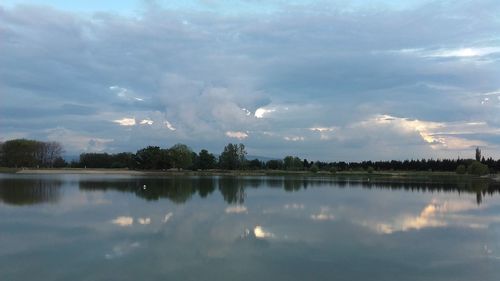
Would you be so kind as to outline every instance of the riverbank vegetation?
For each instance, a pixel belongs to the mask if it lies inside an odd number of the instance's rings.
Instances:
[[[461,174],[482,175],[500,172],[500,159],[496,160],[482,156],[479,147],[475,152],[475,159],[417,159],[382,161],[366,161],[356,162],[334,161],[330,162],[320,161],[311,161],[294,156],[287,156],[282,159],[273,159],[266,161],[262,161],[256,158],[248,159],[245,144],[227,144],[218,156],[204,149],[197,153],[185,144],[176,144],[168,148],[162,148],[158,146],[150,146],[140,149],[134,153],[130,152],[123,152],[114,154],[104,153],[81,153],[79,159],[67,163],[62,157],[63,150],[62,145],[56,142],[42,142],[33,140],[19,139],[4,142],[0,146],[0,162],[2,167],[17,168],[59,168],[63,167],[78,168],[102,168],[107,169],[114,168],[149,171],[178,171],[182,170],[203,171],[217,170],[222,171],[264,171],[272,173],[291,172],[300,173],[304,172],[313,173],[388,173],[396,171],[407,172],[444,172]]]

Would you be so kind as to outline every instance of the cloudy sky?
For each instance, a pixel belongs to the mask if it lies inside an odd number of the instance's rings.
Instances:
[[[133,151],[148,145],[167,147],[179,142],[187,144],[197,151],[203,147],[218,154],[228,142],[244,142],[249,154],[276,157],[294,155],[312,160],[367,160],[433,157],[473,157],[475,146],[480,146],[486,156],[500,158],[500,4],[499,0],[449,1],[391,1],[387,0],[361,1],[202,0],[182,1],[30,1],[3,0],[0,6],[0,140],[23,138],[60,141],[68,154],[102,151],[110,152]]]

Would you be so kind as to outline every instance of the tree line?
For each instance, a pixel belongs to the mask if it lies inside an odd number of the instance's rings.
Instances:
[[[46,168],[59,167],[63,167],[68,165],[62,157],[63,152],[63,148],[61,144],[57,142],[43,142],[34,140],[20,139],[16,139],[14,140],[10,140],[0,144],[0,165],[6,167],[12,167],[16,168],[23,167],[42,167]]]
[[[158,146],[149,146],[138,150],[134,153],[124,152],[114,154],[104,153],[81,153],[78,160],[67,163],[62,158],[63,147],[57,142],[42,142],[33,140],[19,139],[0,144],[0,162],[2,166],[11,167],[64,167],[87,168],[124,168],[142,170],[166,170],[170,169],[197,170],[221,169],[228,170],[274,170],[324,172],[364,171],[370,173],[376,171],[443,171],[481,175],[500,171],[500,160],[495,160],[490,157],[486,159],[481,155],[481,151],[478,147],[475,152],[475,159],[415,159],[403,160],[348,162],[340,161],[334,162],[310,161],[294,156],[287,156],[282,159],[275,159],[264,161],[257,159],[248,160],[245,144],[228,143],[218,157],[203,148],[197,153],[185,144],[176,144],[168,148],[162,148]]]

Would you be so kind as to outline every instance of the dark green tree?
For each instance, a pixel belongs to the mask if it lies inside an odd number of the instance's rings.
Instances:
[[[192,165],[193,163],[193,152],[191,148],[184,144],[174,144],[168,151],[169,151],[170,160],[172,164],[172,167],[180,169],[186,169]]]
[[[475,153],[475,157],[476,161],[481,161],[481,149],[480,151],[479,147],[476,147]]]
[[[279,170],[283,169],[283,161],[281,160],[274,160],[274,159],[266,162],[266,165],[265,165],[267,169],[275,170]]]
[[[250,161],[248,161],[248,168],[254,170],[258,170],[263,168],[265,164],[258,159],[254,159]]]
[[[42,142],[33,140],[21,139],[16,139],[4,142],[1,147],[1,164],[8,167],[52,167],[56,158],[61,157],[62,151],[63,153],[62,147],[58,142]]]
[[[462,165],[457,166],[456,171],[457,174],[461,174],[461,175],[465,174],[467,170],[465,166],[466,165],[460,164]]]
[[[197,160],[197,168],[200,169],[204,170],[211,169],[215,168],[216,164],[216,158],[213,154],[209,153],[206,149],[203,149],[199,152]]]
[[[301,159],[297,157],[289,156],[287,156],[283,159],[284,167],[287,170],[294,170],[292,171],[302,170],[303,168],[303,163]]]
[[[137,168],[142,169],[157,169],[164,168],[164,159],[162,159],[164,154],[161,148],[157,146],[148,146],[148,147],[141,149],[137,151],[134,158],[135,162]]]
[[[489,169],[487,165],[480,163],[482,162],[477,161],[473,161],[469,166],[467,170],[468,173],[472,175],[476,175],[478,176],[485,175],[489,173]]]

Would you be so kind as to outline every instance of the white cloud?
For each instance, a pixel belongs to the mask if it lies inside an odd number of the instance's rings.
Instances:
[[[166,214],[163,220],[163,223],[167,223],[171,218],[173,215],[173,214],[174,213],[170,212]]]
[[[284,140],[289,141],[296,142],[300,141],[304,141],[306,139],[302,136],[286,136],[285,135]]]
[[[145,119],[141,121],[140,124],[143,125],[153,125],[154,123],[154,121],[149,119]]]
[[[259,108],[255,111],[254,116],[257,118],[263,118],[270,113],[274,112],[277,110],[274,108]]]
[[[125,216],[120,216],[115,219],[111,221],[114,224],[124,227],[133,225],[134,221],[135,220],[131,217]]]
[[[480,140],[473,139],[474,135],[478,133],[500,134],[500,129],[490,127],[484,122],[436,122],[390,116],[391,115],[377,115],[352,126],[357,127],[362,127],[366,129],[385,128],[389,128],[394,130],[403,134],[416,134],[432,148],[437,150],[438,149],[465,150],[470,149],[476,146],[488,146],[488,143]],[[472,139],[467,138],[462,135],[471,135]]]
[[[144,101],[144,99],[143,98],[134,96],[134,95],[131,91],[126,88],[121,87],[116,85],[108,87],[110,88],[108,89],[117,95],[116,96],[123,100],[130,101]]]
[[[401,49],[394,52],[405,54],[414,54],[421,57],[425,57],[432,58],[432,57],[439,58],[454,58],[452,57],[461,58],[465,58],[480,57],[489,55],[497,53],[500,53],[500,47],[470,47],[466,48],[446,48],[434,50],[430,49],[415,48],[413,49]]]
[[[151,223],[151,219],[148,217],[146,218],[138,218],[138,223],[142,225],[149,225]]]
[[[397,231],[408,231],[434,227],[440,227],[450,225],[458,225],[473,228],[483,228],[487,227],[487,221],[491,222],[491,218],[486,217],[482,218],[479,218],[475,216],[471,217],[465,215],[461,215],[462,212],[479,208],[473,201],[462,201],[452,200],[440,201],[434,198],[431,203],[427,204],[418,215],[403,215],[396,218],[391,222],[379,222],[374,224],[366,223],[363,223],[368,226],[373,225],[373,229],[378,232],[384,234],[390,234]],[[492,221],[498,221],[497,217]]]
[[[176,129],[169,121],[165,121],[164,123],[167,128],[172,131],[175,131]]]
[[[448,49],[443,49],[435,51],[432,51],[424,55],[428,57],[477,57],[484,56],[500,52],[500,47],[482,47],[476,48],[472,47],[470,48]]]
[[[241,140],[246,139],[248,136],[248,134],[244,132],[238,131],[227,131],[225,134],[227,137],[234,138]]]
[[[72,151],[76,151],[97,152],[103,151],[107,149],[108,145],[114,141],[114,139],[101,138],[85,135],[79,132],[77,132],[63,128],[58,127],[58,128],[51,129],[46,131],[47,135],[47,139],[53,141],[59,141],[64,140],[64,145],[65,149]]]
[[[225,212],[230,214],[235,213],[248,213],[248,211],[246,207],[241,205],[236,205],[238,206],[231,206],[226,208],[225,211]]]
[[[132,126],[136,125],[136,121],[135,118],[121,118],[123,119],[113,120],[113,122],[117,123],[122,126]]]
[[[303,209],[305,208],[304,204],[300,204],[295,203],[291,204],[285,204],[284,207],[286,209]]]
[[[320,135],[320,139],[323,140],[328,140],[332,139],[332,134],[336,129],[337,131],[338,127],[312,127],[308,129],[313,132],[318,132]]]
[[[262,239],[266,238],[270,238],[274,237],[274,234],[265,230],[264,229],[264,228],[260,226],[256,226],[253,231],[256,238]]]
[[[331,132],[335,130],[337,128],[335,127],[313,127],[309,128],[309,130],[319,132],[321,133],[326,132]]]
[[[313,214],[310,216],[312,220],[319,221],[323,221],[332,220],[336,219],[334,215],[330,213],[330,211],[328,207],[321,207],[320,212],[316,214]]]

